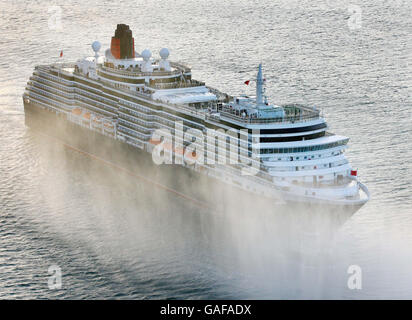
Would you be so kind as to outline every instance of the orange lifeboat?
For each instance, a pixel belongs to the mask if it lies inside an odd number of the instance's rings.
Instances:
[[[90,112],[87,112],[83,114],[83,117],[88,120],[90,120],[91,114],[90,116]]]
[[[74,108],[72,111],[72,113],[78,116],[82,114],[82,110],[79,108]]]
[[[180,155],[184,155],[184,148],[182,147],[176,147],[174,151],[175,151],[176,154]]]
[[[163,148],[165,149],[163,150],[167,150],[169,151],[173,150],[173,148],[172,143],[164,143]]]
[[[161,141],[159,140],[155,140],[151,139],[150,138],[149,143],[153,145],[157,145],[161,143]]]
[[[197,153],[194,150],[193,152],[185,154],[185,158],[187,159],[195,162],[198,158],[199,157]]]

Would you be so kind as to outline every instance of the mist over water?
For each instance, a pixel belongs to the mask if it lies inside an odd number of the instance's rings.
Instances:
[[[362,27],[352,31],[348,25],[348,1],[260,1],[256,3],[248,1],[122,1],[117,4],[111,1],[55,1],[62,9],[62,30],[56,31],[48,29],[48,9],[51,5],[46,1],[1,1],[0,10],[0,201],[0,298],[190,298],[329,298],[411,298],[412,288],[411,109],[411,5],[408,1],[363,2],[359,5],[362,12]],[[129,24],[135,38],[136,50],[151,49],[154,54],[162,47],[170,48],[172,60],[186,61],[192,65],[193,77],[231,94],[254,91],[242,83],[255,76],[257,64],[262,62],[270,101],[277,103],[295,102],[314,105],[322,109],[332,132],[350,137],[347,156],[371,192],[372,199],[338,230],[329,230],[328,221],[316,221],[319,233],[307,226],[314,221],[304,221],[290,208],[247,203],[230,190],[223,190],[218,200],[222,210],[212,211],[67,148],[57,141],[43,136],[25,127],[21,95],[35,65],[57,62],[60,51],[64,51],[63,61],[74,61],[92,53],[89,45],[96,39],[107,49],[117,23]],[[48,290],[48,266],[56,264],[62,269],[62,290]],[[348,270],[350,264],[362,267],[362,290],[348,290]]]

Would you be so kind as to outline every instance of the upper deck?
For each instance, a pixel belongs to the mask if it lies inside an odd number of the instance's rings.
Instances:
[[[105,61],[103,64],[99,65],[99,67],[102,71],[124,76],[134,78],[140,78],[149,76],[156,77],[167,77],[180,76],[183,74],[191,74],[191,68],[187,65],[180,62],[174,62],[170,61],[170,70],[162,70],[158,68],[153,68],[153,70],[149,72],[147,71],[143,71],[140,65],[143,63],[143,59],[138,57],[139,58],[132,59],[136,62],[140,62],[140,64],[136,63],[132,65],[129,61],[129,66],[125,67],[121,65],[114,65],[113,63]],[[152,65],[158,66],[161,60],[153,60]]]
[[[238,124],[291,124],[310,121],[320,119],[320,110],[306,106],[298,104],[287,104],[280,107],[285,111],[285,115],[280,117],[264,117],[258,118],[250,116],[243,114],[238,110],[236,110],[227,106],[222,106],[219,110],[220,117],[232,121],[236,122]]]
[[[157,103],[161,102],[167,104],[170,108],[190,114],[201,119],[216,122],[232,123],[234,125],[246,128],[277,127],[283,127],[286,125],[297,125],[322,119],[320,110],[300,104],[287,104],[279,106],[284,110],[284,115],[272,117],[255,117],[252,115],[245,115],[241,109],[230,108],[228,104],[236,98],[211,87],[206,87],[205,83],[195,80],[191,80],[190,83],[183,82],[179,84],[173,83],[159,83],[161,84],[149,83],[145,84],[145,88],[155,90],[142,90],[130,89],[126,87],[119,87],[110,82],[102,82],[97,79],[90,78],[79,70],[74,63],[60,63],[58,64],[38,66],[37,68],[42,70],[67,79],[75,75],[83,77],[92,82],[99,82],[104,86],[109,86],[133,96],[137,96]],[[208,100],[200,106],[195,107],[190,103],[190,99],[196,99],[200,100],[206,96]],[[145,73],[120,70],[118,71],[130,75],[135,74],[140,76]],[[147,75],[153,75],[153,73],[147,73]],[[266,106],[266,108],[271,108],[271,106]],[[184,89],[180,91],[175,89]]]

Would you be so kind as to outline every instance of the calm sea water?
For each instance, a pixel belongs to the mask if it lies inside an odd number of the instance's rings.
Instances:
[[[411,126],[412,86],[411,3],[407,1],[363,1],[354,7],[350,1],[187,1],[55,1],[61,12],[61,29],[55,30],[52,16],[56,11],[48,1],[0,0],[0,298],[131,298],[142,299],[165,298],[355,298],[412,298],[412,268]],[[194,77],[230,93],[252,92],[242,82],[254,76],[259,62],[263,62],[268,94],[275,103],[297,102],[315,105],[323,110],[332,131],[351,138],[347,156],[372,194],[370,202],[354,215],[326,244],[301,238],[297,243],[273,234],[269,226],[277,221],[262,221],[251,212],[249,217],[217,217],[161,191],[124,176],[60,145],[37,135],[25,127],[21,95],[35,65],[58,61],[60,50],[64,51],[63,61],[74,61],[91,53],[90,44],[97,39],[107,48],[117,23],[128,23],[133,31],[137,52],[149,47],[155,54],[163,47],[170,47],[171,59],[191,63]],[[347,284],[349,265],[359,265],[362,270],[362,290],[349,290]],[[48,288],[48,267],[58,265],[62,271],[62,286],[59,291]]]

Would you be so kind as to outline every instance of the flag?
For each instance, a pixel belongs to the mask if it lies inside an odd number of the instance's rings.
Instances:
[[[63,56],[63,50],[61,50],[60,54],[60,58],[64,57]]]
[[[249,85],[250,81],[251,80],[248,80],[244,82],[244,84]]]

